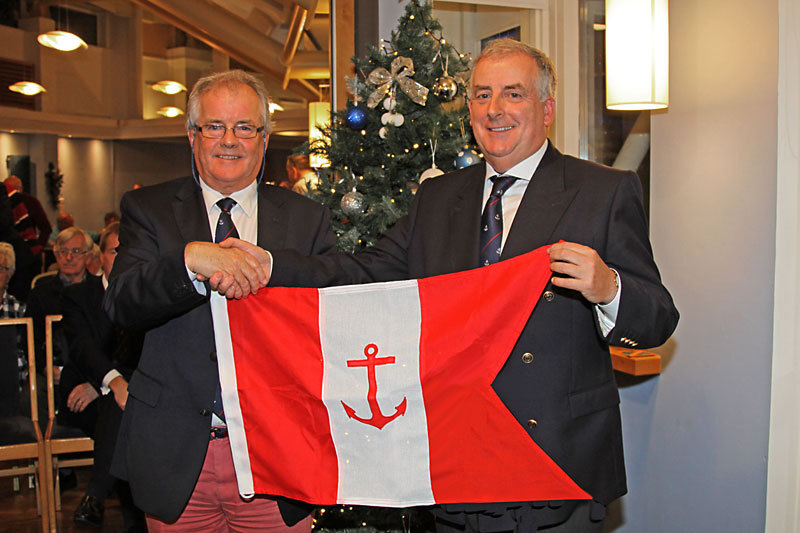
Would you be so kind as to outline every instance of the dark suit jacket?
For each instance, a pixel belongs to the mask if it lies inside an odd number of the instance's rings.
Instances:
[[[499,396],[536,443],[595,500],[605,505],[626,492],[618,393],[608,350],[608,342],[645,348],[663,344],[677,325],[678,313],[653,261],[637,175],[562,155],[550,144],[526,191],[507,238],[501,259],[507,259],[560,240],[580,243],[594,248],[608,265],[619,271],[622,289],[617,322],[608,339],[600,337],[594,307],[578,293],[548,286],[506,363],[492,384]],[[275,251],[271,285],[324,285],[426,277],[474,268],[479,262],[479,229],[486,167],[480,164],[423,182],[410,211],[374,247],[355,255],[305,259],[292,251]]]
[[[105,308],[114,322],[121,326],[147,330],[140,362],[129,384],[129,393],[111,473],[129,481],[135,502],[143,511],[166,521],[176,520],[188,502],[201,470],[208,445],[212,407],[218,376],[211,310],[208,298],[196,292],[184,265],[184,246],[191,241],[213,241],[200,187],[189,177],[125,193],[121,205],[120,246],[104,301]],[[336,246],[327,210],[313,201],[281,188],[263,184],[258,191],[258,245],[266,249],[291,248],[303,254],[323,254]],[[278,501],[286,522],[297,521],[308,513],[307,509],[300,510],[287,501]]]
[[[102,277],[88,275],[85,281],[65,288],[62,293],[63,323],[72,359],[79,369],[98,390],[106,374],[113,369],[118,370],[128,381],[138,363],[142,343],[142,335],[138,332],[122,330],[114,325],[102,307],[102,303],[105,290],[102,283]]]

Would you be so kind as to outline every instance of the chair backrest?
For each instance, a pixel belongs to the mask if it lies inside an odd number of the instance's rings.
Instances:
[[[33,318],[16,318],[0,319],[0,371],[0,385],[3,389],[0,393],[0,401],[5,402],[7,397],[9,402],[15,402],[15,411],[4,416],[13,416],[19,414],[19,371],[17,359],[17,328],[23,326],[26,331],[26,342],[29,376],[27,389],[30,396],[31,417],[34,422],[38,422],[38,410],[35,371],[35,358],[33,334]],[[24,413],[26,417],[29,413]]]
[[[62,321],[63,315],[46,315],[45,320],[46,358],[46,367],[48,412],[49,426],[54,425],[55,415],[54,388],[53,361],[53,323]],[[51,432],[49,428],[48,434]]]
[[[57,274],[59,272],[56,270],[49,270],[51,271],[46,271],[35,276],[34,277],[31,282],[31,288],[32,290],[41,279],[53,276]]]
[[[19,349],[17,345],[17,326],[0,327],[0,418],[15,416],[19,414],[19,371],[17,357]]]

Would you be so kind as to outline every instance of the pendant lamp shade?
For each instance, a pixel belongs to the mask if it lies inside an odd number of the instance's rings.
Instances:
[[[647,110],[667,108],[669,104],[669,79],[668,0],[606,0],[606,105],[608,109],[621,110]]]
[[[73,51],[79,48],[89,48],[84,40],[75,34],[67,31],[54,30],[38,35],[37,40],[41,45],[61,51]]]

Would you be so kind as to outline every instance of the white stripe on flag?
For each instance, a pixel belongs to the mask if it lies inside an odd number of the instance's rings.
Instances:
[[[429,463],[427,422],[420,380],[419,353],[421,314],[417,281],[402,281],[364,286],[339,287],[320,290],[320,335],[324,360],[323,399],[327,409],[338,462],[338,502],[384,506],[408,506],[433,504]],[[381,417],[395,417],[380,428],[349,417],[342,401],[354,410],[354,416],[375,421]],[[377,403],[368,401],[370,372],[374,372]],[[368,360],[367,353],[379,364],[363,366]],[[405,400],[405,413],[398,415],[398,406],[401,411]]]
[[[234,463],[240,495],[244,498],[254,497],[254,486],[248,450],[248,446],[243,424],[243,419],[239,399],[229,322],[227,301],[225,297],[215,291],[210,294],[218,366],[225,417]]]

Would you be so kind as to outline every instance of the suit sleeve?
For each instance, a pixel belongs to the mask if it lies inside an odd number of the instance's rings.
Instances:
[[[114,368],[111,358],[111,354],[105,352],[91,326],[95,318],[86,312],[87,306],[81,304],[82,293],[79,287],[66,287],[63,293],[63,325],[68,342],[70,356],[82,374],[88,377],[94,386],[99,389],[105,375]]]
[[[295,250],[283,250],[271,251],[273,258],[273,270],[269,285],[274,286],[303,287],[323,287],[348,284],[356,284],[407,279],[409,275],[409,250],[414,232],[416,216],[420,205],[425,201],[428,182],[424,182],[419,188],[408,214],[400,218],[380,239],[374,246],[360,251],[354,255],[340,253],[323,256],[307,257]]]
[[[631,348],[647,348],[659,346],[667,340],[677,326],[679,315],[671,296],[662,283],[658,269],[655,263],[648,235],[648,229],[642,202],[642,192],[639,178],[633,172],[625,174],[618,187],[611,204],[607,234],[608,241],[605,260],[608,265],[619,272],[622,287],[619,309],[616,322],[607,339],[610,344]]]
[[[147,196],[126,193],[121,202],[120,246],[103,303],[104,308],[113,322],[125,328],[144,330],[157,326],[206,302],[208,297],[197,293],[187,272],[184,261],[184,244],[168,233],[169,221],[164,220],[165,213],[149,213],[158,209],[158,204],[146,201]]]

